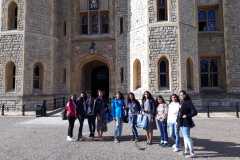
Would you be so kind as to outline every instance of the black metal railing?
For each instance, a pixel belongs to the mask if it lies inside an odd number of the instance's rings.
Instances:
[[[38,105],[30,106],[26,106],[25,104],[21,105],[15,104],[9,104],[8,101],[1,102],[0,105],[1,116],[5,116],[7,112],[21,112],[21,115],[24,116],[26,115],[26,112],[30,112],[39,110],[40,107],[40,109],[43,117],[44,116],[48,115],[45,113],[48,111],[53,111],[65,107],[66,101],[67,103],[67,98],[63,96],[61,97],[56,97],[51,99],[39,101]]]
[[[211,113],[220,113],[235,112],[236,117],[239,118],[239,114],[240,102],[232,102],[228,104],[226,104],[222,102],[218,102],[214,103],[207,103],[206,108],[206,113],[208,118],[212,117],[211,116]]]

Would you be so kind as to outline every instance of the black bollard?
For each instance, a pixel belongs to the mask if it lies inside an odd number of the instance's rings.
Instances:
[[[23,105],[22,108],[22,116],[25,116],[25,105]]]
[[[54,109],[58,108],[57,107],[57,100],[58,99],[54,98]]]
[[[4,103],[2,106],[1,115],[4,116],[4,111],[5,107]]]
[[[239,118],[239,102],[237,102],[236,105],[236,117]]]
[[[207,108],[207,117],[210,118],[210,105],[208,103]]]

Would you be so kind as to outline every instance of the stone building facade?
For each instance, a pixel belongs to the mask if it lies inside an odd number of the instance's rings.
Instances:
[[[119,90],[125,93],[132,91],[140,98],[144,90],[150,90],[155,96],[160,94],[167,96],[182,89],[186,90],[193,95],[195,102],[201,105],[205,98],[215,99],[230,98],[237,98],[240,91],[240,44],[239,12],[240,0],[70,0],[0,0],[0,101],[9,101],[14,104],[25,104],[29,107],[44,100],[65,95],[78,94],[82,91],[86,91],[95,95],[97,89],[103,89],[108,96],[113,96],[115,92]]]

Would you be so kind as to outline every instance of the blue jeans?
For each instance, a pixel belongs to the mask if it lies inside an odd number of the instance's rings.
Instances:
[[[190,136],[190,128],[188,127],[180,127],[183,137],[184,141],[185,152],[186,151],[189,149],[190,153],[193,153],[193,147],[192,140]]]
[[[169,123],[168,126],[169,124],[170,135],[175,141],[176,148],[180,148],[180,141],[179,128],[177,127],[177,123]]]
[[[167,127],[167,123],[168,122],[164,121],[157,120],[158,127],[161,134],[160,137],[161,137],[161,141],[168,142],[168,136]]]
[[[137,115],[129,115],[129,123],[131,126],[132,130],[133,138],[136,139],[140,136],[138,136],[137,125]]]
[[[121,118],[115,118],[116,121],[115,122],[114,138],[117,138],[121,136],[122,132],[122,122]]]

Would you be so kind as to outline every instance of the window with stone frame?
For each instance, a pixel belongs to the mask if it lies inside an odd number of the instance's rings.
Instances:
[[[167,59],[167,58],[164,57],[160,59],[159,64],[159,88],[162,89],[169,89],[169,63]]]
[[[121,35],[124,31],[124,23],[123,25],[124,21],[123,17],[120,17],[120,33]]]
[[[11,2],[8,7],[8,21],[7,19],[8,25],[8,30],[17,30],[18,24],[18,7],[16,3],[15,2]]]
[[[167,0],[157,0],[157,21],[167,21],[168,19],[168,9]]]
[[[16,87],[16,67],[14,63],[12,62],[8,62],[6,65],[5,76],[6,80],[5,78],[6,86],[6,90],[7,92],[12,91],[14,91]]]
[[[101,32],[102,34],[107,33],[109,33],[109,15],[108,11],[104,12],[101,12]]]
[[[90,25],[91,29],[90,27],[90,33],[93,34],[98,34],[99,32],[99,25],[98,21],[99,15],[98,17],[98,12],[91,12],[90,15]]]
[[[67,36],[67,24],[65,20],[63,23],[63,35],[66,36]]]
[[[218,6],[208,6],[206,7],[200,7],[198,11],[198,17],[199,31],[203,32],[216,31],[218,30]]]
[[[140,60],[136,59],[133,64],[133,89],[135,90],[139,88],[141,88],[141,64]]]
[[[33,71],[33,89],[37,89],[41,90],[43,87],[43,68],[42,64],[39,63],[35,65]]]
[[[121,83],[125,82],[124,81],[124,69],[125,68],[121,67],[120,72]]]
[[[208,88],[214,87],[218,87],[219,85],[219,62],[218,58],[202,58],[200,62],[200,67],[201,87],[210,87]]]
[[[95,34],[106,34],[110,32],[109,17],[109,0],[81,0],[80,3],[80,34],[90,34],[88,35]]]
[[[81,22],[80,33],[83,34],[88,34],[88,14],[86,13],[82,13],[80,16]]]

